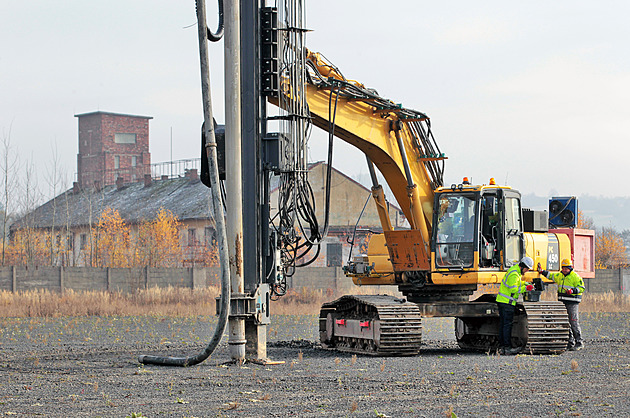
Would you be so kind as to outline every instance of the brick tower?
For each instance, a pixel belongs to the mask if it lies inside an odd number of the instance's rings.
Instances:
[[[77,180],[81,188],[98,187],[114,184],[119,177],[126,183],[143,180],[145,174],[150,174],[149,129],[149,121],[152,117],[98,111],[74,115],[78,118],[79,134],[79,152],[77,156]]]

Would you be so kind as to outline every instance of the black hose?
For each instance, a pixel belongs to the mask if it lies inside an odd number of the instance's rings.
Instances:
[[[355,243],[355,239],[358,225],[369,202],[371,197],[372,197],[372,193],[369,193],[365,203],[362,210],[361,211],[358,218],[353,230],[352,238],[348,237],[345,241],[351,245],[348,258],[348,262],[352,261],[351,260],[353,247]]]
[[[178,366],[183,367],[192,366],[200,363],[207,359],[215,350],[222,338],[227,322],[229,309],[222,309],[218,321],[217,328],[213,337],[203,352],[195,355],[183,357],[167,357],[148,355],[140,355],[138,361],[143,364],[148,364],[168,366]],[[221,301],[229,301],[228,302],[228,307],[229,305],[230,291],[229,286],[222,285]],[[222,308],[225,303],[222,302]]]
[[[329,133],[328,156],[328,164],[326,178],[326,185],[325,202],[326,206],[325,211],[324,229],[321,234],[322,238],[326,236],[328,232],[329,226],[330,202],[332,165],[335,123],[339,94],[338,90],[333,88],[330,93],[329,104]],[[336,93],[335,97],[334,106],[332,108],[332,97],[333,93]]]
[[[223,0],[218,0],[218,27],[216,32],[214,33],[206,26],[207,35],[207,39],[212,42],[217,42],[222,39],[224,32],[224,17],[223,4]],[[197,9],[199,0],[195,0],[196,7]]]
[[[198,364],[207,359],[214,351],[222,339],[228,320],[228,316],[230,309],[230,291],[229,258],[225,225],[224,207],[221,197],[220,182],[218,174],[217,145],[214,133],[214,129],[209,79],[209,62],[207,50],[205,19],[205,3],[197,4],[198,32],[201,68],[202,90],[204,113],[204,125],[206,132],[206,140],[205,145],[207,152],[209,174],[213,199],[214,213],[218,236],[219,246],[219,254],[221,262],[221,306],[219,318],[213,337],[203,352],[195,355],[183,357],[167,357],[148,355],[140,355],[138,361],[143,364],[186,367]]]

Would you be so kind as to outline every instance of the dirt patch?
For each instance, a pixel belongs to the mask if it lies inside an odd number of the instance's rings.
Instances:
[[[549,356],[522,355],[511,357],[465,352],[459,349],[453,338],[453,319],[424,319],[423,349],[417,357],[373,358],[321,350],[317,341],[317,316],[274,316],[268,330],[268,352],[271,359],[285,361],[281,365],[265,366],[247,362],[240,366],[225,364],[230,360],[226,337],[211,358],[200,365],[186,368],[143,366],[136,361],[139,354],[182,355],[200,352],[214,331],[215,317],[181,318],[130,317],[114,318],[88,317],[49,319],[0,319],[0,415],[87,416],[174,416],[178,417],[239,416],[414,416],[441,417],[452,412],[459,416],[629,416],[630,366],[630,314],[584,314],[582,320],[587,349],[581,351]]]

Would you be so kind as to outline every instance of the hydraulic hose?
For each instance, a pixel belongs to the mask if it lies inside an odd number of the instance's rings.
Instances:
[[[203,352],[195,355],[183,357],[167,357],[147,355],[140,355],[138,359],[139,363],[148,364],[185,367],[199,364],[208,358],[215,350],[224,334],[228,319],[230,308],[230,280],[229,261],[225,217],[221,195],[221,188],[218,174],[217,147],[214,128],[210,86],[209,61],[206,37],[208,32],[206,23],[205,0],[199,0],[197,4],[197,16],[201,74],[204,115],[204,125],[206,141],[205,145],[208,157],[208,164],[215,220],[217,231],[220,263],[221,269],[221,304],[219,318],[213,337]]]
[[[223,0],[218,0],[218,27],[216,32],[214,33],[206,26],[207,35],[207,39],[212,42],[218,42],[223,37],[224,29],[224,17],[223,4]],[[196,0],[196,5],[197,13],[198,15],[199,0]],[[205,9],[205,2],[204,7]]]

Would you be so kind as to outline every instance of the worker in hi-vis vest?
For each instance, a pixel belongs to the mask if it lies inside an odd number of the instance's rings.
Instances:
[[[573,351],[582,349],[584,347],[579,320],[579,307],[585,288],[583,279],[574,271],[571,260],[567,259],[563,259],[561,263],[561,271],[557,273],[551,273],[541,268],[540,263],[538,265],[538,272],[544,276],[554,281],[558,287],[558,300],[563,302],[567,310],[570,325],[569,334],[568,350]]]
[[[513,321],[515,313],[516,305],[518,299],[521,294],[534,289],[532,284],[521,279],[523,275],[534,267],[534,263],[532,258],[527,256],[522,258],[520,262],[508,269],[500,285],[499,292],[496,297],[496,301],[498,306],[500,319],[499,324],[499,353],[511,355],[519,353],[521,348],[512,346],[511,338]]]

